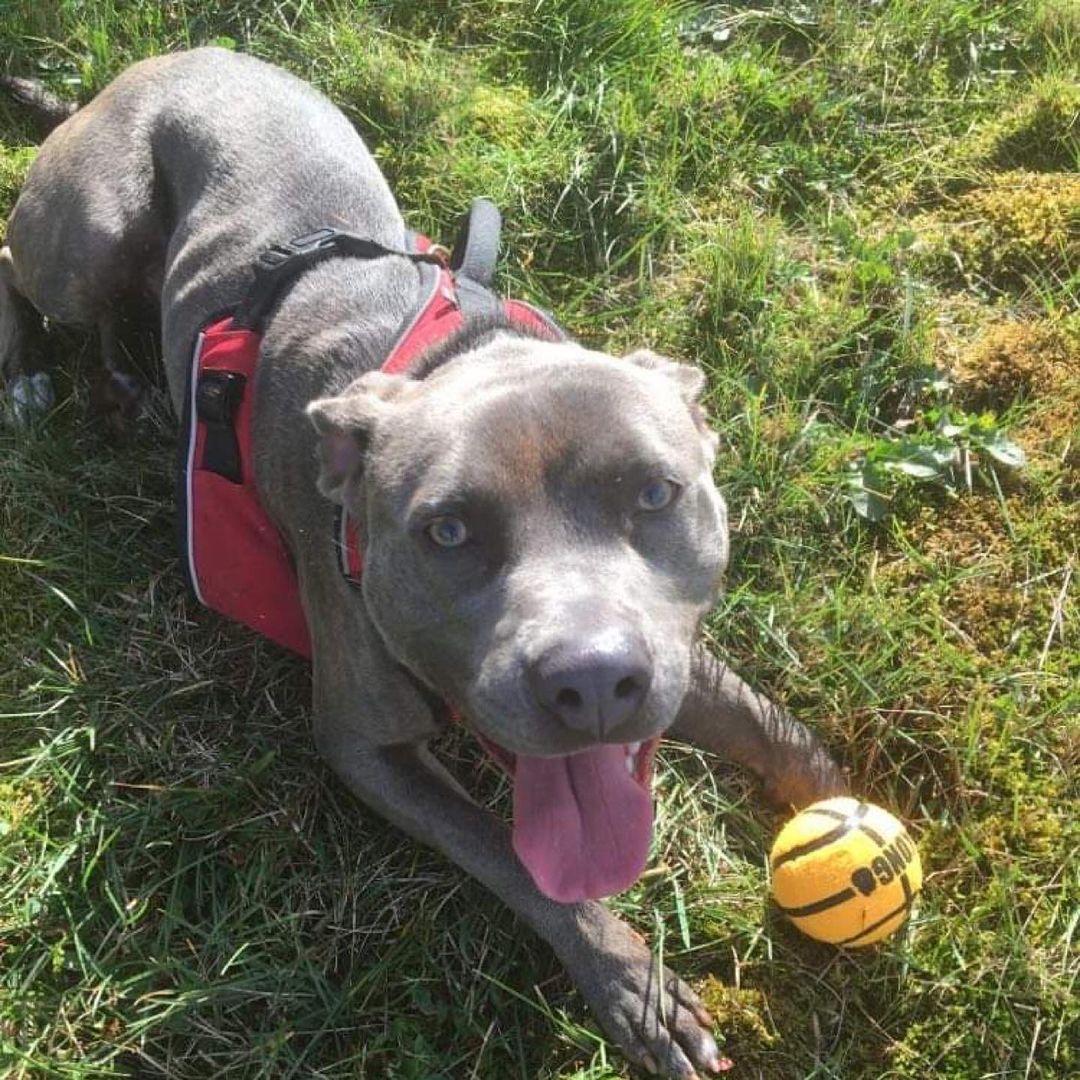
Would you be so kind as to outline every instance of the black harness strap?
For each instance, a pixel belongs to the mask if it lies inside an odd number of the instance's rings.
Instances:
[[[373,259],[396,255],[416,262],[447,266],[444,250],[436,248],[426,252],[400,250],[387,247],[374,240],[326,227],[283,243],[274,244],[259,255],[252,284],[234,316],[233,323],[237,329],[261,332],[263,322],[280,295],[311,267],[332,256]],[[499,210],[489,199],[476,198],[463,219],[449,264],[459,292],[462,312],[465,316],[498,314],[502,303],[491,290],[497,263],[502,220]]]
[[[201,468],[214,472],[235,484],[243,483],[242,459],[235,427],[236,413],[244,393],[245,376],[239,373],[220,371],[208,371],[200,375],[195,394],[195,407],[197,416],[206,426]]]
[[[237,309],[233,321],[235,328],[261,332],[263,322],[280,295],[312,266],[332,256],[348,256],[364,259],[375,259],[393,255],[407,258],[415,262],[445,265],[445,255],[438,250],[430,252],[411,252],[389,248],[370,239],[327,227],[269,248],[261,253],[256,264],[254,280],[244,300]]]

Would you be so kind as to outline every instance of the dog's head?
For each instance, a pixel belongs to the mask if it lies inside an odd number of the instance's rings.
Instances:
[[[653,742],[673,721],[688,686],[692,642],[698,622],[715,598],[728,550],[725,506],[711,478],[716,444],[698,403],[704,381],[700,371],[642,351],[620,360],[568,343],[554,343],[500,333],[419,379],[371,372],[339,396],[314,402],[308,410],[322,437],[320,488],[354,514],[363,535],[363,596],[390,654],[460,710],[495,755],[515,773],[516,847],[548,894],[571,900],[627,874],[630,858],[609,835],[602,845],[595,831],[633,834],[626,844],[641,849],[644,805],[631,788],[646,788]],[[549,849],[551,830],[575,833],[580,866]],[[519,830],[523,814],[534,826],[531,839]],[[611,872],[595,869],[607,856]]]

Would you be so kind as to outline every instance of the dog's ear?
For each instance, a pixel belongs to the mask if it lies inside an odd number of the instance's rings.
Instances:
[[[685,403],[701,435],[710,458],[715,458],[719,438],[709,425],[705,410],[701,403],[701,398],[706,388],[707,382],[705,375],[700,369],[691,365],[670,360],[649,350],[639,350],[625,356],[624,360],[661,375],[671,381]]]
[[[320,469],[317,483],[320,491],[333,502],[344,503],[348,484],[359,472],[377,425],[393,410],[392,403],[410,381],[405,376],[389,375],[377,371],[363,375],[351,384],[338,396],[315,400],[307,406],[306,412],[320,435]]]
[[[646,369],[660,373],[672,382],[688,405],[697,403],[705,389],[706,381],[704,373],[697,367],[671,360],[649,350],[641,349],[626,355],[624,360]]]

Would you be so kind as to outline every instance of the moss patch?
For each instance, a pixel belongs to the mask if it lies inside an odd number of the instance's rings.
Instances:
[[[907,528],[907,540],[920,555],[918,563],[907,558],[888,563],[882,570],[883,579],[894,583],[900,592],[921,588],[920,603],[945,620],[980,670],[1001,662],[1004,657],[1026,658],[1028,662],[1063,673],[1077,670],[1077,654],[1062,644],[1060,632],[1050,633],[1065,572],[1075,558],[1075,538],[1080,535],[1080,504],[1069,500],[1049,500],[1037,489],[1027,489],[999,498],[995,493],[972,494],[935,507],[925,506]],[[1062,613],[1066,621],[1075,605],[1067,592]]]
[[[1080,160],[1080,84],[1053,77],[1040,83],[1014,107],[982,129],[976,137],[972,146],[973,156],[978,163],[1006,170],[1021,169],[1048,172],[1065,172],[1076,169]]]
[[[1063,383],[1080,380],[1080,321],[1074,318],[1069,320],[1003,321],[989,324],[961,355],[952,372],[969,403],[977,405],[1006,405],[1018,400],[1060,392]]]
[[[920,249],[932,272],[951,281],[993,291],[1009,291],[1025,287],[1033,277],[1050,282],[1061,281],[1080,271],[1080,176],[1061,173],[1039,173],[1020,169],[1002,173],[958,197],[943,210],[916,218],[913,223],[922,240]]]
[[[713,1015],[717,1028],[729,1038],[742,1044],[772,1046],[779,1036],[771,1029],[767,1016],[767,1006],[761,990],[736,988],[726,985],[715,977],[709,976],[699,991],[702,1001]]]

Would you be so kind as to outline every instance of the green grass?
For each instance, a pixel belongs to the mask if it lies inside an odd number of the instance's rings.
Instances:
[[[328,92],[364,130],[414,226],[441,237],[473,195],[491,194],[507,211],[504,287],[550,306],[585,342],[618,351],[646,344],[702,365],[722,446],[717,470],[737,524],[728,593],[708,622],[708,636],[755,682],[798,710],[849,767],[856,789],[902,813],[919,836],[928,880],[909,932],[875,951],[847,955],[799,938],[765,904],[764,853],[777,826],[746,777],[675,746],[662,759],[654,870],[615,904],[711,1000],[739,1077],[1026,1079],[1080,1076],[1080,650],[1076,647],[1080,572],[1080,224],[1077,217],[1079,19],[1072,3],[911,0],[712,6],[644,0],[284,1],[6,0],[0,48],[10,67],[85,98],[137,57],[219,39],[287,65]],[[306,731],[307,674],[301,664],[197,608],[184,593],[174,550],[171,468],[175,429],[164,408],[121,445],[93,420],[86,402],[93,344],[55,334],[62,404],[37,430],[0,436],[0,1072],[19,1077],[538,1077],[593,1080],[627,1075],[549,953],[473,882],[364,812],[318,763]],[[1013,473],[984,458],[929,483],[889,471],[885,520],[861,519],[846,496],[850,464],[903,437],[925,439],[940,408],[980,415],[1026,449],[1028,466]],[[24,121],[0,104],[0,210],[9,208],[33,153]],[[453,733],[440,752],[497,812],[508,812],[507,786],[466,739]]]

